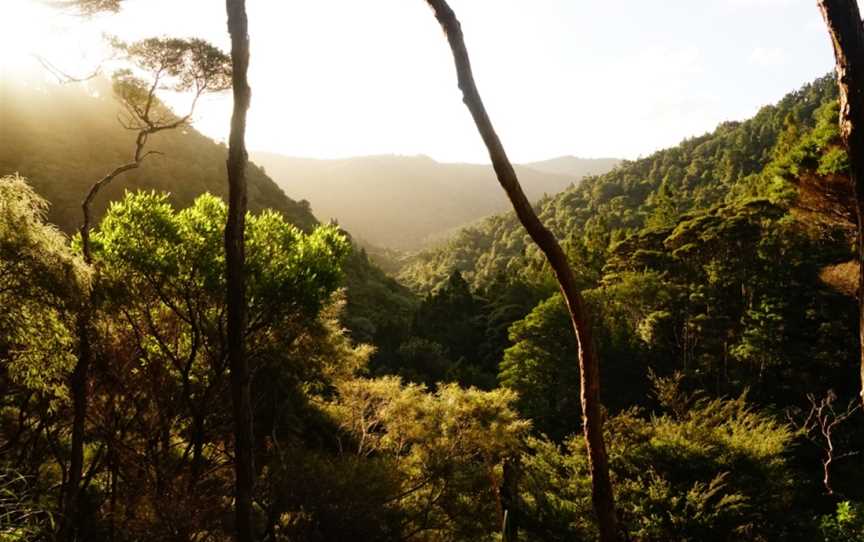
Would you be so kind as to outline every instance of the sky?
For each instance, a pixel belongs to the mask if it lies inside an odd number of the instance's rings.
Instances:
[[[713,129],[720,121],[748,119],[762,106],[830,71],[834,65],[830,42],[814,0],[450,0],[461,21],[478,86],[501,139],[514,162],[527,162],[560,156],[637,158]],[[427,155],[439,161],[488,163],[488,156],[460,97],[448,45],[424,0],[248,0],[251,52],[250,79],[253,95],[246,142],[249,149],[302,157],[333,158],[375,154]],[[229,47],[223,0],[127,0],[121,14],[88,20],[58,13],[32,0],[0,0],[0,76],[7,76],[34,59],[26,53],[40,53],[69,74],[86,74],[106,56],[100,37],[105,31],[128,40],[155,36],[202,37],[227,51]],[[218,141],[227,139],[231,106],[230,93],[206,99],[195,115],[195,127]],[[165,96],[168,102],[182,110],[185,96]]]

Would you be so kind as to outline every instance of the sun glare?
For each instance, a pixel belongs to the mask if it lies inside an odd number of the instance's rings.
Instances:
[[[0,0],[0,20],[4,21],[0,36],[0,64],[4,70],[16,70],[28,65],[33,54],[38,54],[40,49],[45,45],[45,41],[50,39],[50,34],[43,26],[50,17],[45,7],[30,0]]]
[[[4,77],[14,73],[18,75],[30,72],[35,72],[40,68],[36,57],[41,57],[56,65],[72,70],[78,69],[82,63],[85,48],[80,37],[84,35],[77,29],[81,27],[81,18],[70,16],[48,5],[42,0],[0,0],[0,19],[3,23],[0,33],[0,71]]]

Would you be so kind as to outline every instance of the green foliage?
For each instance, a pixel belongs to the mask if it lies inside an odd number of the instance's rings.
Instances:
[[[150,38],[129,44],[115,39],[112,43],[114,47],[124,54],[138,68],[154,75],[160,89],[168,89],[178,92],[189,91],[202,92],[226,90],[231,88],[231,61],[227,55],[205,41],[197,38],[186,39],[172,38]]]
[[[356,342],[376,344],[376,352],[370,364],[372,369],[395,366],[398,356],[396,352],[404,338],[409,334],[413,313],[416,309],[417,301],[415,297],[406,287],[387,275],[373,263],[363,251],[354,249],[349,255],[346,262],[345,286],[347,291],[347,304],[342,320]]]
[[[179,212],[174,211],[166,194],[128,193],[124,200],[112,204],[93,238],[95,258],[103,266],[106,280],[123,289],[126,299],[142,296],[146,292],[164,297],[171,293],[182,300],[184,292],[194,292],[196,297],[203,296],[220,307],[225,287],[222,231],[228,209],[222,200],[207,194],[196,199],[192,206]],[[315,315],[341,281],[341,265],[351,246],[336,228],[329,226],[320,227],[310,234],[305,234],[287,222],[281,214],[265,211],[256,215],[250,215],[247,221],[247,296],[249,307],[249,324],[252,329],[264,322],[272,326],[300,315]]]
[[[716,130],[594,178],[537,204],[542,217],[563,242],[593,317],[603,376],[603,401],[610,410],[611,455],[624,516],[636,540],[811,540],[817,526],[807,520],[826,503],[811,494],[822,476],[819,461],[801,449],[791,449],[789,431],[769,413],[800,404],[807,393],[832,387],[840,397],[856,394],[850,359],[856,359],[856,307],[849,288],[838,288],[827,273],[853,259],[854,210],[846,158],[838,138],[835,80],[829,75],[762,110],[750,121],[721,124]],[[436,291],[455,268],[480,295],[488,296],[498,284],[523,283],[543,293],[534,309],[512,318],[510,345],[500,364],[499,383],[520,393],[516,406],[541,434],[530,441],[531,452],[521,457],[527,470],[525,527],[539,540],[594,539],[588,481],[579,438],[571,435],[579,428],[578,371],[575,348],[566,311],[554,292],[550,271],[512,214],[491,217],[478,226],[459,232],[446,247],[420,253],[399,276],[420,291]],[[676,383],[652,399],[643,390],[654,370],[661,375],[680,374]],[[661,397],[668,413],[648,418],[643,409],[655,407]],[[795,510],[795,520],[782,517],[783,507]],[[448,338],[438,336],[435,342],[448,349]],[[701,398],[681,391],[701,389]]]
[[[787,384],[793,389],[779,390],[774,383],[785,381],[793,366],[797,378],[828,381],[826,372],[843,369],[833,361],[847,357],[854,349],[849,318],[854,310],[852,301],[825,289],[819,277],[821,267],[850,257],[841,238],[821,238],[817,232],[793,219],[785,208],[765,200],[745,200],[719,206],[707,212],[684,216],[674,227],[645,231],[616,245],[607,264],[603,286],[595,293],[601,300],[604,333],[638,336],[649,349],[647,363],[666,370],[683,370],[720,394],[735,393],[752,384],[760,400],[796,401],[810,389]],[[802,340],[810,335],[820,335],[816,341]]]
[[[833,75],[828,75],[786,96],[777,105],[763,107],[754,118],[744,122],[721,123],[714,132],[686,140],[676,147],[659,151],[646,158],[626,162],[605,175],[586,178],[579,185],[538,203],[537,209],[541,219],[562,239],[571,239],[587,248],[588,252],[602,257],[609,246],[646,226],[668,226],[683,213],[708,209],[728,198],[734,199],[774,158],[774,149],[788,118],[793,118],[803,130],[814,126],[820,116],[815,113],[823,103],[835,101],[837,93]],[[517,274],[532,266],[542,265],[542,259],[512,213],[492,216],[476,227],[463,229],[443,247],[422,252],[400,274],[401,279],[418,290],[429,291],[444,281],[451,270],[458,269],[474,287],[482,288],[490,284],[499,273]],[[577,275],[583,274],[584,257],[573,257]]]
[[[649,416],[638,410],[628,410],[610,419],[605,427],[620,516],[633,541],[700,541],[785,539],[793,528],[786,517],[792,476],[785,458],[792,441],[792,432],[767,414],[757,411],[743,396],[736,399],[693,399],[681,395],[673,383],[660,381],[672,409],[660,415]],[[593,524],[583,519],[591,516],[590,485],[583,440],[575,436],[560,446],[536,438],[528,442],[534,453],[523,457],[523,499],[529,540],[590,540],[596,537]],[[689,403],[686,410],[679,410],[680,402]]]
[[[420,534],[427,540],[493,540],[501,519],[496,511],[497,497],[501,482],[503,460],[517,453],[530,424],[519,418],[512,406],[516,396],[507,390],[481,391],[473,388],[464,389],[454,384],[440,385],[434,393],[427,392],[425,386],[414,384],[403,385],[395,376],[372,380],[350,380],[337,384],[337,399],[326,407],[345,433],[352,437],[355,454],[387,461],[398,477],[399,487],[381,505],[396,507],[406,520],[401,532]]]
[[[535,307],[530,314],[510,327],[510,340],[514,345],[505,350],[498,377],[501,385],[518,393],[520,412],[534,421],[537,430],[557,441],[577,431],[581,426],[581,412],[578,356],[575,336],[570,323],[569,314],[560,295],[557,294]]]
[[[54,522],[51,513],[38,502],[38,498],[34,493],[30,480],[5,463],[0,463],[0,542],[24,542],[44,540],[49,536],[54,527]]]
[[[487,388],[493,388],[496,359],[486,364],[482,364],[483,353],[481,349],[482,343],[477,339],[483,335],[485,326],[484,301],[473,294],[468,284],[458,272],[453,272],[445,284],[421,303],[414,315],[411,331],[413,335],[440,345],[446,344],[443,351],[451,367],[448,375],[439,375],[435,378],[421,380],[430,385],[437,380],[457,380],[462,382]]]
[[[94,265],[100,270],[97,297],[100,358],[113,361],[100,367],[99,382],[108,392],[92,399],[90,416],[103,426],[126,426],[120,439],[140,457],[141,466],[122,471],[136,490],[121,493],[118,506],[125,510],[153,510],[127,527],[131,536],[158,529],[158,536],[170,538],[173,529],[195,532],[214,529],[227,504],[220,496],[230,491],[232,472],[224,450],[230,449],[230,416],[225,357],[225,273],[222,238],[227,211],[223,201],[207,193],[197,198],[191,207],[176,211],[165,194],[137,191],[112,204],[92,238]],[[265,435],[291,435],[274,444],[292,445],[296,420],[309,410],[306,393],[327,388],[334,377],[357,370],[371,354],[368,347],[350,345],[336,322],[338,308],[329,307],[342,280],[342,266],[351,244],[335,227],[325,226],[304,234],[277,212],[267,211],[247,216],[247,351],[254,381],[256,430]],[[135,440],[151,434],[162,436],[162,446],[136,451]],[[196,511],[172,508],[165,495],[192,495],[183,503]],[[91,537],[101,525],[94,516]],[[267,461],[272,454],[261,450],[260,460]],[[129,411],[117,409],[116,403],[131,405]]]
[[[721,124],[716,130],[539,201],[538,210],[562,240],[590,309],[602,365],[607,440],[620,517],[633,541],[814,540],[861,539],[860,473],[851,459],[842,465],[844,501],[833,515],[821,516],[836,504],[819,489],[821,467],[811,450],[791,446],[793,435],[778,414],[818,388],[843,397],[856,392],[849,362],[857,353],[855,302],[823,277],[851,260],[847,157],[838,143],[834,82],[826,77],[762,111],[751,121]],[[524,540],[596,540],[585,446],[581,438],[577,351],[569,319],[547,265],[511,215],[499,215],[460,233],[447,248],[421,254],[403,277],[426,296],[421,300],[379,270],[334,226],[319,227],[306,202],[291,202],[257,167],[249,167],[251,209],[247,222],[247,338],[254,402],[256,466],[256,529],[265,540],[496,540],[512,490],[519,494],[512,515]],[[85,298],[92,325],[93,366],[86,429],[87,486],[81,511],[87,540],[222,540],[230,534],[232,418],[224,340],[224,150],[190,129],[153,136],[152,149],[166,152],[127,178],[136,191],[123,196],[111,186],[99,198],[104,218],[93,234],[95,281],[62,235],[45,224],[46,215],[70,232],[77,223],[82,188],[128,157],[131,139],[114,125],[114,102],[53,87],[0,109],[4,124],[20,136],[0,147],[0,169],[34,174],[35,192],[16,177],[0,180],[0,447],[5,455],[0,474],[0,522],[6,509],[31,515],[1,533],[16,540],[41,530],[65,471],[69,430],[64,386],[76,354],[75,322]],[[194,40],[159,40],[121,46],[138,65],[115,80],[128,113],[151,127],[180,120],[151,95],[142,73],[164,70],[164,83],[179,89],[212,89],[193,68],[205,63],[225,77],[225,58]],[[848,445],[860,440],[861,425],[848,424]],[[36,191],[57,203],[50,212]],[[102,80],[90,90],[109,96]]]
[[[861,542],[864,538],[864,505],[857,502],[843,501],[838,503],[836,511],[834,515],[826,515],[819,518],[819,526],[824,542]]]
[[[66,395],[65,380],[75,361],[74,319],[73,312],[83,299],[89,287],[89,272],[81,260],[73,255],[64,236],[44,221],[48,203],[38,196],[24,180],[18,177],[2,177],[0,181],[0,306],[5,307],[0,316],[0,359],[2,379],[19,386],[60,398]]]
[[[231,88],[231,60],[227,55],[205,41],[199,39],[151,38],[128,44],[113,38],[112,47],[123,55],[134,69],[126,68],[117,71],[112,75],[113,91],[125,110],[125,115],[119,119],[124,128],[144,134],[144,139],[140,134],[135,144],[141,145],[146,142],[146,136],[167,129],[176,129],[188,121],[200,96],[206,93],[223,91]],[[177,117],[170,108],[159,99],[156,92],[164,90],[179,92],[191,92],[194,96],[190,110],[185,116]],[[136,153],[136,161],[143,157],[138,149]]]
[[[4,78],[0,83],[0,92],[9,99],[0,100],[0,114],[6,131],[16,137],[6,139],[0,147],[0,173],[17,171],[27,176],[36,192],[52,204],[46,218],[67,233],[75,231],[81,223],[81,200],[93,182],[121,163],[127,162],[135,143],[134,133],[123,129],[116,119],[124,111],[112,97],[114,93],[106,80],[98,79],[89,82],[90,94],[75,86],[47,86],[38,93]],[[122,183],[112,183],[102,189],[93,204],[94,224],[104,214],[110,202],[122,199],[125,191],[152,190],[169,194],[168,199],[177,208],[187,208],[201,194],[210,193],[224,200],[227,196],[227,185],[224,181],[226,148],[185,125],[182,129],[161,131],[148,137],[147,149],[160,153],[145,160],[138,169],[125,173]],[[409,290],[386,275],[356,249],[347,256],[343,286],[347,287],[347,307],[342,319],[357,342],[374,343],[379,347],[375,358],[390,359],[409,328],[416,300]],[[292,200],[258,167],[251,162],[247,168],[249,208],[254,214],[270,208],[304,232],[310,232],[319,225],[306,202]]]
[[[495,387],[499,361],[508,343],[508,328],[515,321],[523,317],[537,301],[548,295],[545,289],[532,286],[520,281],[499,281],[485,291],[473,291],[458,271],[453,271],[446,283],[425,297],[413,312],[410,327],[400,335],[395,335],[399,342],[394,354],[372,364],[374,373],[399,375],[409,380],[431,385],[439,381],[454,382],[490,390]]]

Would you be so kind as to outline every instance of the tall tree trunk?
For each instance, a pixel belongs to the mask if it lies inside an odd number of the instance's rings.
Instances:
[[[864,404],[864,131],[864,58],[864,29],[856,0],[817,0],[832,41],[836,63],[836,69],[840,98],[840,108],[839,121],[841,136],[848,150],[851,177],[856,204],[858,261],[859,265],[858,288],[859,320],[859,342],[861,349],[859,362],[861,382],[861,399]]]
[[[591,330],[590,320],[567,258],[553,234],[540,221],[520,185],[513,167],[493,127],[475,84],[460,24],[446,0],[427,0],[445,33],[452,51],[463,100],[473,118],[488,151],[499,182],[504,189],[522,225],[544,254],[555,274],[562,294],[566,302],[579,345],[579,360],[581,375],[581,400],[583,412],[583,431],[586,444],[592,481],[592,498],[600,532],[600,539],[604,542],[618,541],[621,537],[615,508],[613,491],[609,474],[608,460],[602,430],[602,409],[599,397],[599,366]]]
[[[83,475],[85,427],[88,399],[88,379],[92,356],[89,332],[90,328],[90,304],[86,301],[77,318],[79,344],[78,349],[78,359],[70,380],[70,389],[72,397],[73,411],[69,474],[63,496],[63,517],[61,523],[60,539],[73,542],[77,539],[81,516],[79,503],[80,499],[80,488]]]
[[[245,302],[245,218],[247,207],[247,191],[246,176],[247,152],[245,146],[246,116],[251,96],[247,77],[249,58],[248,22],[244,0],[226,0],[228,25],[232,46],[231,54],[233,67],[233,107],[227,164],[229,190],[228,213],[225,235],[226,268],[227,340],[235,432],[235,463],[236,493],[235,497],[236,535],[238,542],[250,542],[254,540],[252,521],[252,501],[254,478],[253,435],[249,371],[245,348],[246,307]]]

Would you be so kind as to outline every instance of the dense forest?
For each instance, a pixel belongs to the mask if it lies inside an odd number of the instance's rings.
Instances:
[[[0,542],[62,541],[570,541],[610,539],[597,515],[596,464],[582,432],[589,422],[579,362],[585,347],[563,285],[514,212],[497,214],[461,230],[443,244],[381,269],[351,231],[314,217],[315,201],[294,201],[260,168],[237,153],[236,130],[227,146],[208,139],[159,99],[160,83],[202,91],[235,88],[234,130],[243,100],[243,33],[235,30],[244,3],[228,0],[232,57],[198,40],[157,39],[116,45],[136,71],[57,85],[0,79],[0,486]],[[534,204],[538,216],[560,241],[591,320],[601,376],[602,427],[620,539],[639,541],[864,541],[864,415],[859,411],[859,255],[854,159],[838,121],[845,98],[833,73],[807,84],[743,122],[723,122],[713,131],[583,180]],[[83,0],[68,2],[87,13],[121,9],[120,0]],[[239,262],[226,231],[242,225]]]

